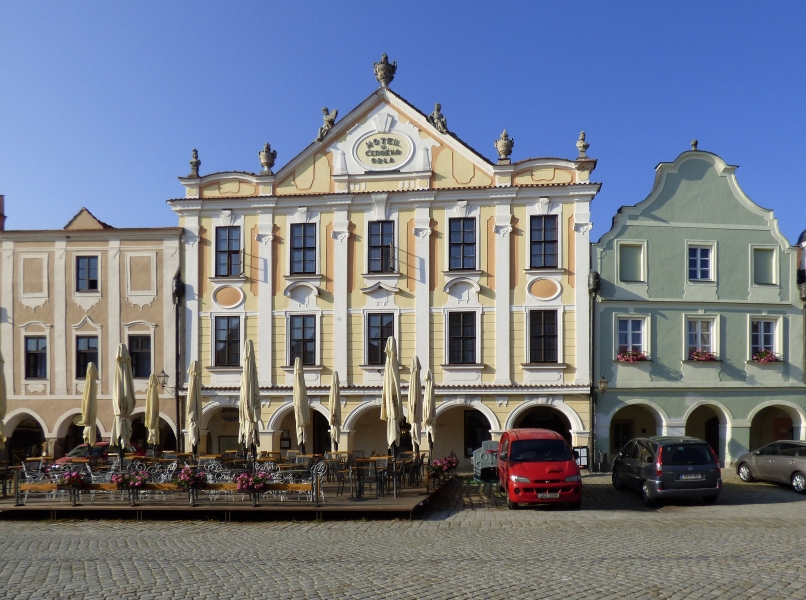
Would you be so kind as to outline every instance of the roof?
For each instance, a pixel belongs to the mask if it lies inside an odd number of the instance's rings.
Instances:
[[[0,231],[0,235],[17,233],[21,234],[26,233],[55,233],[64,234],[66,230],[69,234],[76,233],[97,233],[101,232],[111,234],[117,234],[127,232],[167,231],[174,231],[179,232],[183,230],[183,227],[174,226],[174,227],[137,228],[122,228],[110,227],[106,229],[72,229],[68,230],[60,229],[22,229],[18,230],[12,229],[8,229]]]
[[[65,230],[70,230],[75,229],[71,226],[80,222],[84,225],[97,225],[97,227],[84,227],[87,229],[114,229],[114,227],[102,221],[93,215],[86,207],[82,207],[70,220],[64,227]],[[79,227],[74,228],[79,230]]]

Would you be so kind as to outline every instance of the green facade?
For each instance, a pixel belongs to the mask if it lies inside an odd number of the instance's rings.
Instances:
[[[797,252],[780,233],[772,212],[753,203],[739,188],[733,168],[712,153],[691,151],[657,167],[654,187],[647,199],[634,206],[621,208],[614,219],[613,228],[592,246],[592,269],[600,274],[601,286],[594,309],[594,379],[606,378],[608,391],[597,395],[595,427],[596,451],[614,455],[625,438],[643,435],[688,434],[710,441],[726,465],[741,454],[778,438],[806,439],[806,387],[804,383],[804,309],[796,288]],[[631,349],[642,352],[649,360],[624,363],[617,358]],[[693,351],[710,352],[715,360],[693,361]],[[758,362],[765,350],[779,360]]]

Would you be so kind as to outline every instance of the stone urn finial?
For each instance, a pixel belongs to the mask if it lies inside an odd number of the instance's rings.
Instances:
[[[195,149],[193,149],[192,154],[192,158],[190,162],[191,170],[190,174],[187,176],[190,178],[200,178],[199,169],[201,162],[198,157],[198,151]]]
[[[510,156],[512,152],[512,148],[514,147],[514,138],[509,137],[508,132],[504,129],[499,139],[495,140],[494,144],[499,156],[498,164],[511,164]]]
[[[693,151],[697,151],[698,149],[698,141],[697,139],[693,139],[691,142],[691,150]]]
[[[578,141],[576,143],[576,147],[578,150],[578,155],[577,160],[587,160],[588,158],[586,152],[590,145],[590,144],[586,142],[586,136],[584,131],[581,131],[579,135]]]
[[[262,166],[261,175],[273,175],[272,168],[275,162],[277,154],[277,150],[272,150],[268,141],[265,145],[263,150],[259,152],[260,162]]]
[[[394,78],[397,67],[396,61],[392,63],[389,63],[387,54],[383,52],[380,62],[374,63],[374,72],[377,80],[383,88],[387,88]]]

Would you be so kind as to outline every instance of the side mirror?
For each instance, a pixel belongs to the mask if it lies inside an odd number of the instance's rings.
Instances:
[[[755,451],[754,453],[753,451],[753,455],[758,456],[762,455],[760,451]]]
[[[501,453],[498,455],[500,460],[506,460],[508,456],[509,455],[505,452],[503,453]]]

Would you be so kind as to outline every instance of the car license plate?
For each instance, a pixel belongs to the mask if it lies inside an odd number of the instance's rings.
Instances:
[[[680,477],[681,480],[697,480],[702,479],[702,475],[700,474],[681,474]]]
[[[539,493],[538,496],[539,499],[546,499],[559,498],[560,494],[558,493]]]

